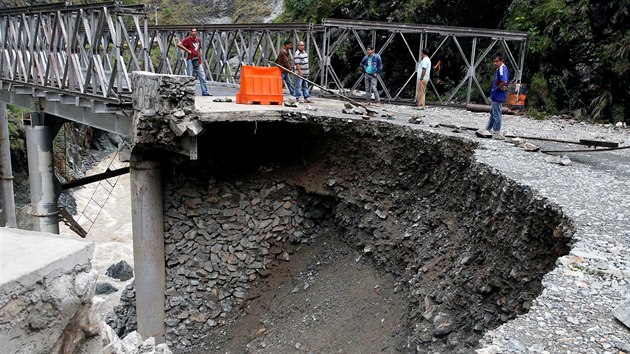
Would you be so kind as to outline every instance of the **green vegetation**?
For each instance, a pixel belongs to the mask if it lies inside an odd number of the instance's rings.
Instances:
[[[159,24],[196,24],[203,23],[203,20],[211,10],[209,4],[205,2],[199,2],[171,0],[159,0],[155,1],[145,0],[143,2],[157,8],[158,19],[157,20]]]
[[[530,32],[529,55],[526,61],[525,80],[530,82],[529,100],[531,105],[551,113],[563,112],[571,114],[577,118],[590,121],[620,121],[624,119],[630,123],[630,100],[627,87],[630,83],[630,63],[628,54],[630,50],[630,32],[628,28],[630,1],[626,0],[614,1],[599,1],[579,0],[575,1],[549,0],[513,0],[508,9],[507,29],[526,31]]]
[[[234,11],[232,15],[233,22],[238,23],[251,23],[262,22],[263,19],[270,16],[271,12],[270,5],[265,2],[267,1],[257,1],[253,2],[248,0],[234,0]]]
[[[275,20],[278,22],[300,22],[321,23],[321,20],[332,17],[342,17],[344,9],[354,6],[356,6],[355,3],[367,3],[371,4],[376,2],[372,0],[368,1],[344,0],[284,0],[285,11],[280,17]]]
[[[10,147],[11,151],[25,151],[26,147],[26,142],[23,128],[21,126],[20,122],[22,118],[24,113],[31,112],[24,108],[8,104],[7,106],[8,124]]]

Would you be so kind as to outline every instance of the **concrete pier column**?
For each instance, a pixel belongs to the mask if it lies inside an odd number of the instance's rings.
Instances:
[[[163,194],[161,180],[160,162],[156,161],[142,160],[133,155],[130,165],[130,174],[134,260],[136,305],[138,332],[144,338],[155,337],[157,343],[163,343],[165,339],[164,309],[165,293],[165,262],[164,239],[163,206]]]
[[[39,113],[31,113],[31,125],[25,125],[28,160],[29,177],[33,222],[35,231],[54,233],[59,235],[57,196],[55,189],[55,179],[53,161],[53,140],[55,133],[54,127],[44,125],[40,125],[36,123],[42,120]]]
[[[12,169],[11,163],[10,144],[8,125],[8,119],[6,103],[0,102],[0,195],[2,204],[4,227],[17,228],[14,193]]]

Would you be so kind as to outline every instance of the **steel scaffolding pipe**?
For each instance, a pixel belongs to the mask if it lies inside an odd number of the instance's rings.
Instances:
[[[55,184],[56,178],[54,174],[53,151],[53,139],[56,131],[53,127],[41,124],[43,120],[41,116],[44,113],[31,113],[31,124],[25,126],[27,149],[29,177],[29,182],[31,198],[31,205],[34,227],[35,231],[54,233],[59,235],[58,214],[58,208],[57,203],[58,195],[55,189]]]
[[[8,126],[8,117],[6,103],[0,102],[0,191],[3,213],[3,222],[5,227],[17,228],[14,193],[10,148],[10,140]]]

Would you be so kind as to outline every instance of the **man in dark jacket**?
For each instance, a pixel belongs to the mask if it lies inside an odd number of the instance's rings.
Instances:
[[[377,87],[378,81],[378,77],[383,67],[381,58],[378,54],[374,53],[374,49],[370,46],[366,47],[367,51],[367,55],[362,59],[360,66],[365,75],[365,80],[366,99],[369,105],[371,101],[372,92],[373,92],[377,107],[380,106],[380,98],[379,93]]]
[[[290,64],[290,59],[289,54],[292,48],[292,40],[285,40],[284,46],[280,51],[280,53],[276,61],[277,64],[283,68],[291,70],[293,68]],[[282,79],[285,83],[289,91],[290,95],[294,95],[294,90],[290,75],[288,71],[282,69]]]

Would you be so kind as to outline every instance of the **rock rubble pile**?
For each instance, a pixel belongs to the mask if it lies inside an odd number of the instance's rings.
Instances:
[[[165,217],[167,278],[166,287],[166,312],[167,334],[175,348],[186,347],[196,343],[208,329],[222,323],[225,316],[236,306],[245,301],[250,283],[260,277],[268,276],[273,261],[289,261],[297,243],[307,242],[317,237],[320,221],[326,212],[319,207],[319,198],[310,197],[296,188],[281,182],[273,182],[263,185],[252,183],[212,183],[205,185],[194,179],[186,179],[186,175],[180,175],[169,182],[165,189]]]

